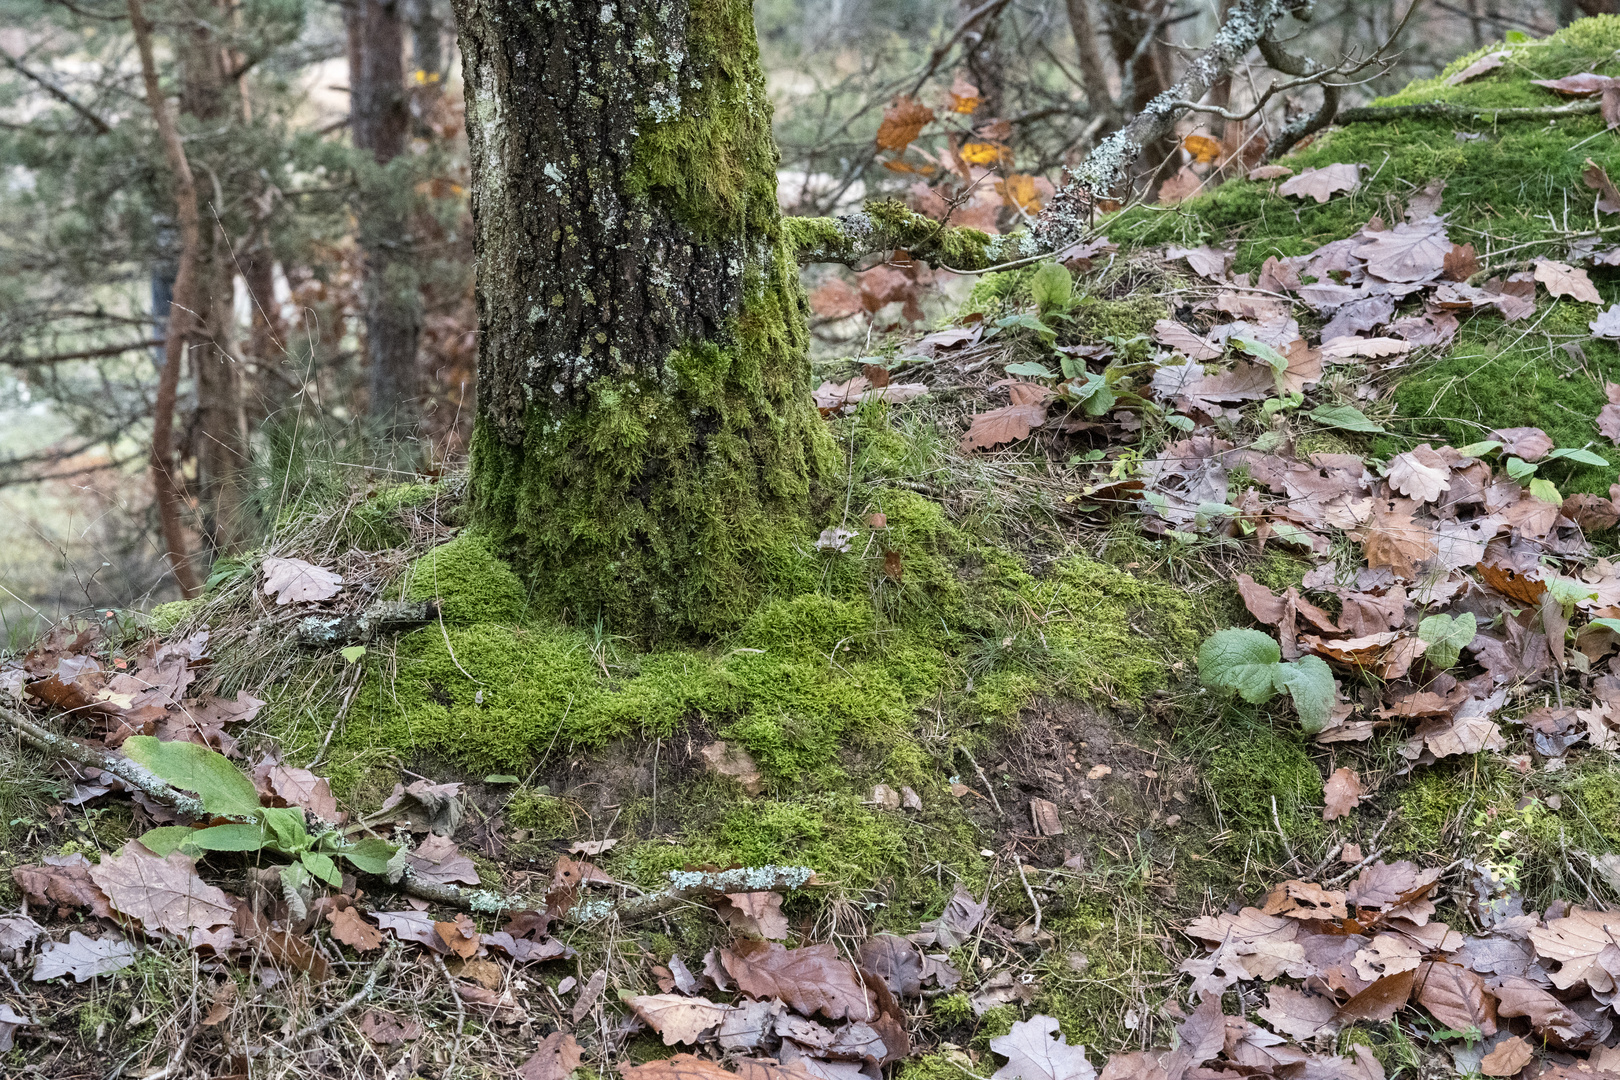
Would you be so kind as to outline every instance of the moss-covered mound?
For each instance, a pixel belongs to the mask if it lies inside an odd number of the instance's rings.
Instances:
[[[1571,246],[1583,238],[1602,239],[1603,249],[1620,240],[1620,215],[1600,214],[1581,174],[1588,157],[1620,176],[1620,140],[1597,114],[1501,119],[1492,110],[1560,107],[1569,101],[1532,82],[1588,71],[1620,75],[1620,15],[1580,20],[1547,39],[1493,46],[1460,58],[1435,79],[1416,82],[1375,106],[1445,106],[1443,115],[1405,115],[1333,128],[1281,162],[1297,170],[1347,162],[1366,166],[1359,190],[1321,203],[1278,195],[1276,182],[1234,180],[1179,206],[1132,210],[1107,225],[1110,238],[1134,246],[1237,242],[1236,272],[1257,272],[1267,257],[1299,255],[1354,233],[1375,216],[1398,223],[1408,197],[1434,179],[1445,182],[1441,211],[1458,243],[1473,243],[1483,268],[1479,278],[1507,275],[1537,258],[1570,259]],[[1605,403],[1601,382],[1620,378],[1620,346],[1592,338],[1587,326],[1600,306],[1543,296],[1534,317],[1506,325],[1497,319],[1469,319],[1447,354],[1403,375],[1395,399],[1412,435],[1466,445],[1494,427],[1540,426],[1561,446],[1584,446],[1596,437],[1590,420]],[[1556,477],[1563,490],[1607,493],[1615,470],[1576,465]],[[1487,52],[1504,52],[1504,65],[1456,86],[1447,80]],[[1620,271],[1598,265],[1591,274],[1607,305],[1620,298]],[[1600,444],[1592,448],[1620,466],[1620,450]]]

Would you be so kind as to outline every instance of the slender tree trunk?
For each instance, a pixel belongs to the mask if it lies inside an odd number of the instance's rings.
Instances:
[[[1006,116],[1006,94],[1005,65],[1000,37],[1000,23],[1005,7],[984,18],[964,38],[963,46],[969,76],[978,88],[983,111],[978,114],[981,118],[1000,118]],[[965,16],[981,5],[982,0],[961,0],[959,7],[961,16]]]
[[[1098,33],[1091,9],[1092,0],[1066,0],[1066,9],[1077,52],[1078,63],[1094,115],[1102,116],[1110,127],[1117,126],[1121,118],[1119,107],[1111,90],[1099,43]]]
[[[247,459],[247,432],[240,362],[235,352],[234,269],[229,242],[218,225],[211,184],[200,215],[196,265],[198,335],[187,355],[195,380],[197,412],[191,447],[197,464],[197,492],[204,536],[215,555],[233,551],[245,539],[246,523],[242,520],[243,474]],[[233,121],[232,89],[221,45],[211,26],[223,14],[211,0],[203,0],[191,14],[178,42],[181,71],[181,112],[205,128]]]
[[[1172,85],[1171,59],[1160,39],[1163,29],[1159,21],[1164,13],[1164,0],[1119,0],[1108,6],[1110,39],[1115,60],[1120,68],[1125,108],[1133,115],[1143,112],[1151,101]],[[1143,147],[1137,161],[1137,178],[1149,181],[1176,146],[1174,133],[1165,133]]]
[[[388,438],[407,438],[417,425],[420,393],[416,358],[422,323],[419,276],[415,266],[410,229],[411,184],[400,168],[387,168],[405,153],[410,127],[404,58],[404,23],[398,0],[351,0],[346,12],[349,48],[351,105],[350,127],[355,147],[370,158],[360,164],[360,241],[366,263],[363,293],[369,418],[376,432]]]
[[[739,622],[765,595],[803,583],[814,570],[810,500],[838,463],[809,397],[806,308],[776,202],[776,152],[749,0],[457,0],[472,162],[480,337],[472,476],[475,519],[512,553],[541,606],[649,635],[722,630]]]
[[[165,359],[154,404],[151,469],[162,537],[168,559],[183,595],[188,598],[199,593],[199,585],[187,554],[173,449],[173,424],[179,373],[195,306],[196,251],[201,239],[195,184],[186,154],[160,85],[153,50],[151,29],[138,0],[128,0],[128,8],[140,58],[147,102],[155,121],[175,188],[176,219],[181,235],[181,248],[165,335]]]

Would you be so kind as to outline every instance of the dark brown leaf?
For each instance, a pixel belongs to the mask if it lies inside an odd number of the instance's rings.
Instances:
[[[743,993],[760,1000],[779,998],[806,1017],[819,1013],[831,1019],[875,1020],[878,1011],[854,966],[840,958],[833,945],[814,945],[791,950],[773,942],[742,941],[720,952],[723,966]]]
[[[1417,972],[1416,999],[1440,1022],[1453,1030],[1464,1031],[1476,1029],[1487,1038],[1497,1032],[1495,1000],[1488,991],[1481,977],[1467,968],[1452,963],[1432,962],[1421,965]]]
[[[885,983],[893,994],[902,997],[917,997],[922,991],[923,959],[917,948],[904,938],[888,934],[881,934],[862,943],[857,954],[861,968]]]

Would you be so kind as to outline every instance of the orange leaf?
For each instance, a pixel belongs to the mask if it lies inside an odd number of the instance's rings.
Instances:
[[[1033,176],[1022,174],[1012,174],[1006,181],[997,183],[996,188],[1001,193],[1006,204],[1031,215],[1038,214],[1043,206],[1038,194],[1036,180]]]
[[[1222,146],[1220,142],[1206,136],[1196,134],[1192,134],[1185,137],[1182,142],[1183,148],[1193,157],[1196,164],[1208,164],[1216,160],[1222,152]]]
[[[921,132],[922,128],[934,119],[935,115],[932,109],[911,97],[903,95],[896,99],[894,104],[885,110],[883,120],[876,135],[876,143],[881,150],[903,151]]]
[[[987,142],[970,142],[963,145],[960,152],[962,157],[972,164],[988,166],[1000,163],[1011,165],[1012,156],[1009,148],[1002,144]]]
[[[1039,404],[1014,404],[977,414],[961,444],[962,450],[987,449],[1026,438],[1032,430],[1046,421],[1046,406]]]
[[[978,87],[966,80],[962,74],[957,73],[949,92],[949,107],[956,113],[969,114],[975,111],[983,102]]]

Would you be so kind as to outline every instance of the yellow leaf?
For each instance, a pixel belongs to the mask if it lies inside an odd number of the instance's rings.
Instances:
[[[987,142],[969,142],[961,147],[961,156],[967,161],[976,165],[991,165],[1001,162],[1011,163],[1010,151],[1005,146]]]
[[[997,189],[1002,195],[1007,205],[1015,207],[1027,214],[1036,214],[1040,212],[1042,205],[1037,193],[1035,177],[1023,174],[1012,174],[1006,181],[997,184]]]
[[[1207,164],[1216,160],[1222,152],[1222,144],[1214,139],[1201,135],[1194,134],[1186,136],[1183,140],[1183,148],[1194,157],[1195,163],[1200,164]]]
[[[958,72],[949,91],[950,107],[956,113],[969,114],[975,111],[983,101],[976,86],[968,81]]]

